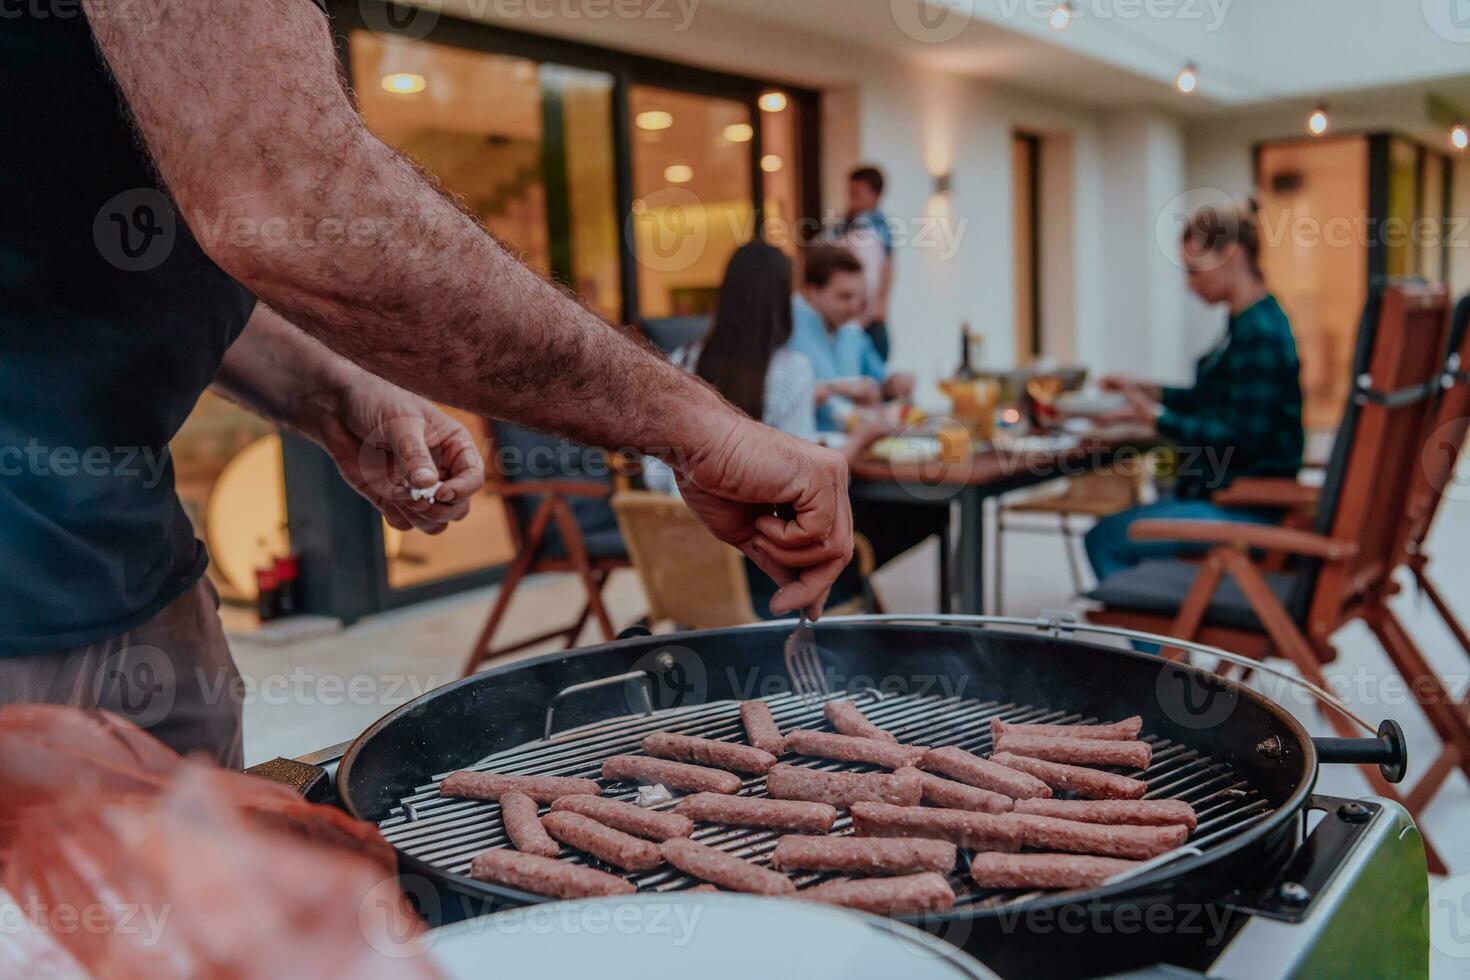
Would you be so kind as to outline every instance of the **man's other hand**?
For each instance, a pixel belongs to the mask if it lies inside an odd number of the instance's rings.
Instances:
[[[402,531],[416,529],[436,535],[468,514],[473,497],[484,486],[484,465],[470,433],[461,424],[427,400],[379,379],[369,377],[346,390],[324,424],[322,443],[349,484],[380,511],[390,526]]]

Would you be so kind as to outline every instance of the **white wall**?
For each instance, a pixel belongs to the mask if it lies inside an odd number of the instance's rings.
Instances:
[[[1184,187],[1184,152],[1182,132],[1176,121],[1155,112],[1130,110],[1110,113],[1105,117],[1103,143],[1105,241],[1099,257],[1105,274],[1104,303],[1106,322],[1095,341],[1102,345],[1089,352],[1098,368],[1168,379],[1184,377],[1195,352],[1184,331],[1184,283],[1171,233],[1159,234],[1159,217]]]

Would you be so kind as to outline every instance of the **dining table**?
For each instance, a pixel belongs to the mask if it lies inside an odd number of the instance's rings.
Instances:
[[[869,455],[851,464],[851,499],[924,508],[940,508],[949,516],[940,535],[938,607],[944,613],[985,614],[987,610],[985,573],[986,543],[986,502],[1002,495],[1057,480],[1078,476],[1114,465],[1122,453],[1132,452],[1140,466],[1147,451],[1159,443],[1153,432],[1132,425],[1046,435],[999,436],[984,443],[977,443],[965,454],[946,457],[939,454],[904,453],[883,457]]]

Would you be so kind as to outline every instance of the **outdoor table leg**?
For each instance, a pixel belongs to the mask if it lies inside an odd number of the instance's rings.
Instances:
[[[984,614],[986,606],[984,588],[984,496],[979,487],[967,485],[957,496],[960,517],[959,524],[957,575],[958,581],[958,611],[963,614]]]

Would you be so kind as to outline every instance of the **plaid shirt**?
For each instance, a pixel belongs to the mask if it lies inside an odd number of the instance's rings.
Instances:
[[[1181,499],[1200,499],[1243,476],[1296,476],[1302,465],[1304,439],[1299,360],[1287,316],[1274,298],[1268,296],[1232,318],[1221,342],[1198,362],[1195,385],[1187,388],[1169,387],[1162,388],[1163,413],[1158,420],[1158,431],[1175,443],[1179,451],[1179,472],[1174,494]]]

